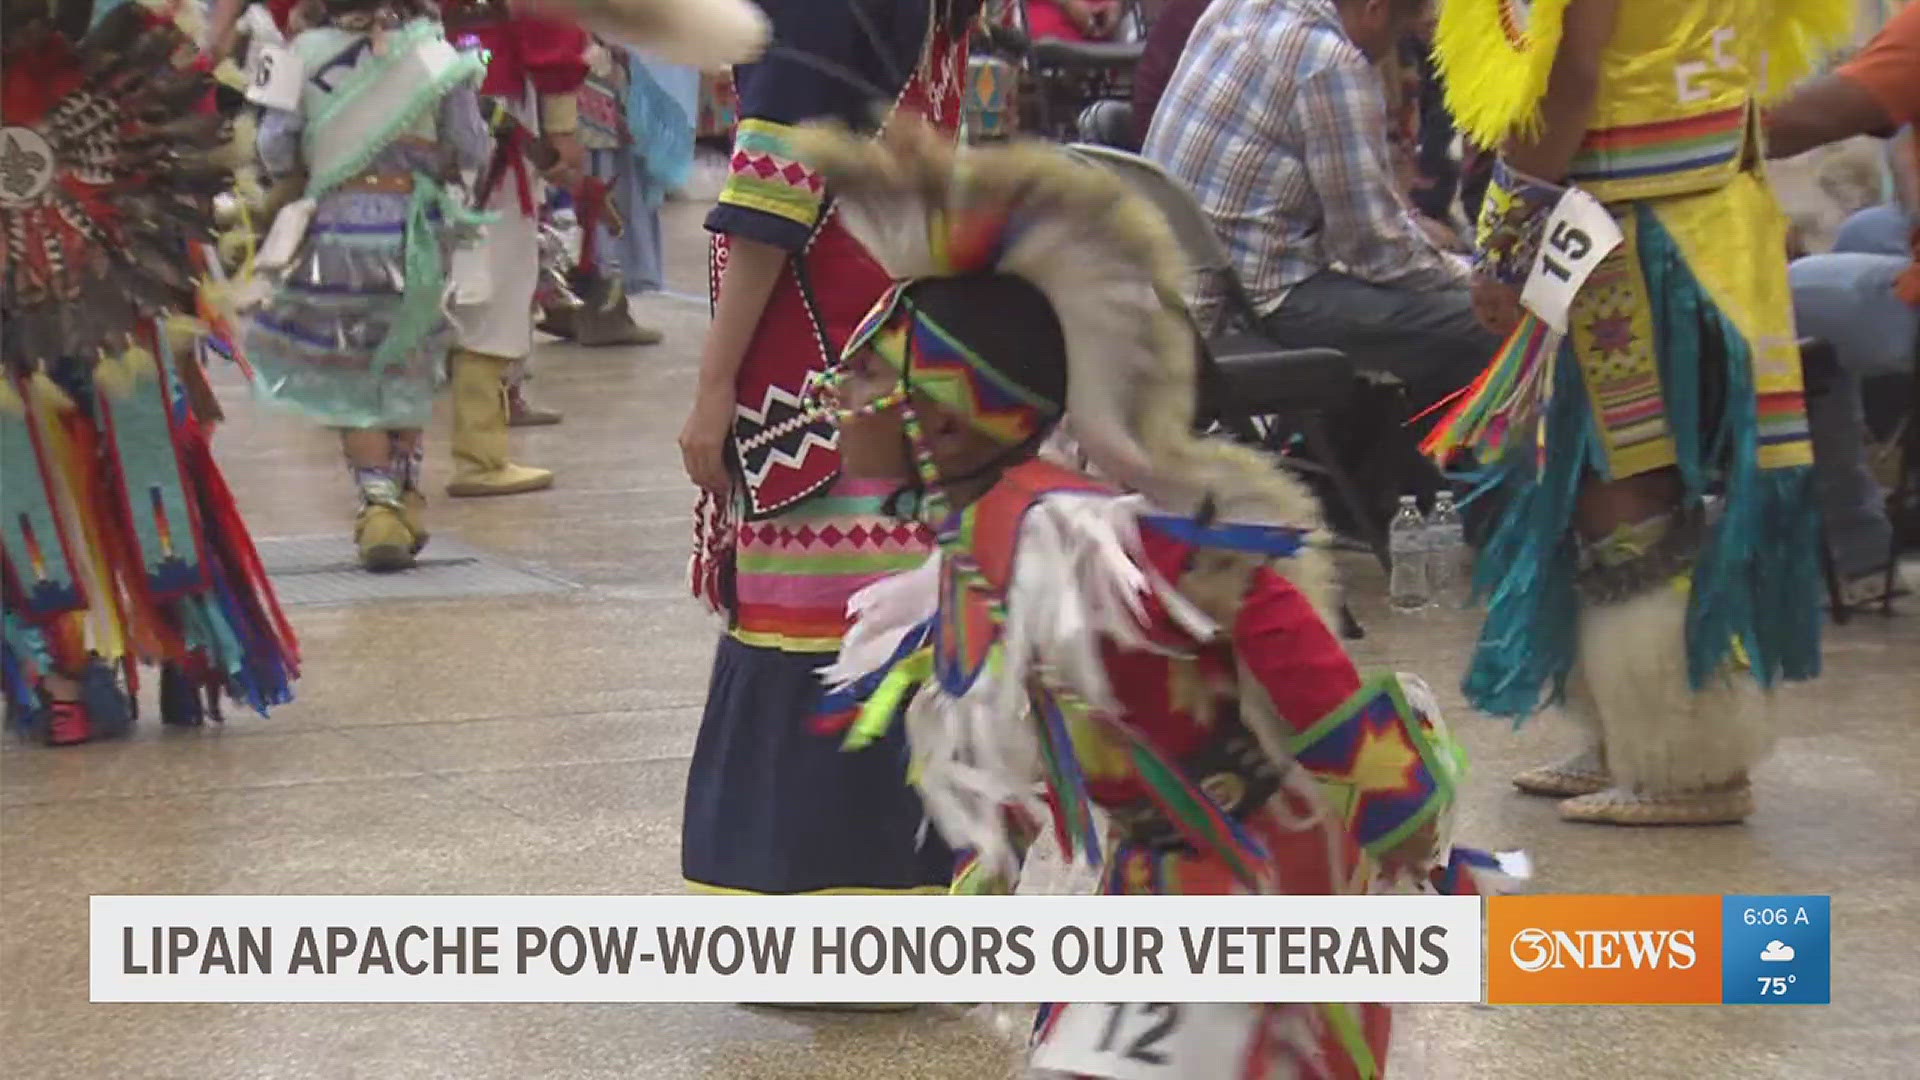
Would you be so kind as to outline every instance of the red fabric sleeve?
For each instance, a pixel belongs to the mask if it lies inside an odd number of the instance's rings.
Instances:
[[[1261,567],[1251,580],[1232,629],[1233,648],[1295,731],[1305,731],[1342,705],[1361,687],[1361,677],[1339,641],[1300,591],[1271,567]],[[1194,549],[1148,528],[1140,536],[1147,561],[1169,582],[1179,583]],[[1153,595],[1146,598],[1145,631],[1158,644],[1178,648],[1191,647],[1191,642]],[[1126,680],[1115,672],[1116,687]]]
[[[1361,686],[1360,676],[1341,644],[1301,592],[1268,566],[1256,571],[1233,629],[1234,646],[1246,667],[1270,697],[1278,711],[1297,732],[1304,732],[1348,700]]]
[[[515,14],[508,20],[507,33],[519,55],[520,68],[538,93],[545,94],[562,94],[577,91],[584,82],[589,70],[586,55],[590,42],[587,34],[576,25],[549,17]]]

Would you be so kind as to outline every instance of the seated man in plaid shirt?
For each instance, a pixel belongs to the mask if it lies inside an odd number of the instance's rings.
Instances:
[[[1472,315],[1467,261],[1442,249],[1399,191],[1388,147],[1387,104],[1373,60],[1389,54],[1423,16],[1427,0],[1214,0],[1197,25],[1152,120],[1143,153],[1191,188],[1225,242],[1268,335],[1287,347],[1332,346],[1346,350],[1362,368],[1392,372],[1406,382],[1417,411],[1473,380],[1500,344]],[[1219,314],[1221,282],[1202,282],[1196,314],[1209,327]]]

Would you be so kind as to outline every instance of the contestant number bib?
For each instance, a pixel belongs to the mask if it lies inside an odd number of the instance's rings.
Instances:
[[[299,108],[301,87],[304,78],[303,65],[297,54],[286,48],[270,44],[262,44],[253,51],[246,95],[248,101],[261,106],[293,112]]]
[[[1601,261],[1625,239],[1613,216],[1595,197],[1572,187],[1562,195],[1548,219],[1538,255],[1522,292],[1521,304],[1554,329],[1564,334],[1567,330],[1569,310],[1576,294]]]
[[[1032,1053],[1031,1066],[1038,1070],[1115,1080],[1183,1080],[1200,1077],[1237,1077],[1244,1072],[1246,1055],[1261,1018],[1260,1005],[1237,1003],[1076,1003],[1057,1006],[1061,1011]]]

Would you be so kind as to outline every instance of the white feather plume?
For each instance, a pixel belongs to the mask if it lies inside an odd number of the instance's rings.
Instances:
[[[1116,708],[1101,648],[1109,643],[1137,651],[1154,649],[1145,632],[1146,598],[1153,595],[1197,643],[1212,638],[1219,628],[1148,566],[1141,548],[1138,517],[1150,508],[1143,498],[1061,493],[1042,497],[1025,515],[1018,540],[1019,556],[1008,588],[1000,654],[964,695],[956,697],[933,685],[925,686],[907,709],[906,721],[919,785],[927,811],[949,842],[975,849],[988,869],[1016,875],[1019,861],[1005,834],[1002,806],[1022,805],[1039,820],[1049,813],[1036,785],[1042,774],[1040,735],[1026,695],[1031,677],[1101,708]],[[878,669],[892,656],[904,634],[930,615],[938,601],[939,555],[916,570],[887,579],[857,594],[849,609],[856,619],[838,660],[822,675],[831,685],[845,686]]]
[[[823,670],[821,676],[830,687],[841,688],[880,668],[893,655],[906,635],[933,615],[938,607],[941,555],[936,551],[914,569],[890,575],[860,590],[849,600],[847,613],[853,620],[835,661]]]
[[[556,10],[605,38],[635,47],[670,62],[708,70],[751,61],[759,57],[770,39],[770,26],[764,13],[749,0],[538,0],[538,6]]]

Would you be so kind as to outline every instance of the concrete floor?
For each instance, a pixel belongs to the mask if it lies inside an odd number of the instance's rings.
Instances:
[[[629,351],[543,350],[536,395],[568,413],[565,425],[521,434],[520,457],[560,471],[552,492],[496,501],[433,501],[435,530],[577,584],[565,592],[494,600],[390,602],[294,608],[307,660],[298,702],[269,720],[234,714],[224,728],[169,732],[145,722],[130,741],[56,750],[9,744],[0,756],[0,1075],[27,1078],[584,1077],[689,1078],[995,1077],[1009,1074],[1006,1043],[980,1018],[941,1008],[907,1016],[813,1016],[717,1006],[89,1006],[86,997],[86,896],[97,893],[644,893],[677,891],[680,799],[715,631],[682,590],[691,501],[674,446],[705,320],[704,306],[668,295],[641,305],[670,335],[664,347]],[[1549,720],[1516,733],[1468,715],[1451,689],[1470,637],[1465,615],[1390,616],[1377,570],[1349,558],[1349,591],[1372,636],[1355,646],[1359,660],[1428,673],[1475,760],[1464,798],[1465,836],[1484,845],[1532,850],[1542,892],[1833,893],[1835,930],[1832,1008],[1409,1008],[1400,1016],[1392,1075],[1419,1078],[1808,1078],[1913,1075],[1920,1069],[1920,862],[1918,616],[1861,619],[1831,635],[1825,680],[1786,692],[1788,725],[1776,759],[1759,774],[1760,811],[1743,827],[1690,831],[1621,831],[1559,823],[1549,803],[1517,797],[1504,782],[1510,771],[1567,747],[1567,732]],[[347,530],[352,501],[330,435],[259,412],[229,377],[219,449],[257,536],[303,536]],[[702,292],[696,206],[669,207],[675,290]],[[428,459],[433,491],[446,479],[445,444],[436,441]]]

